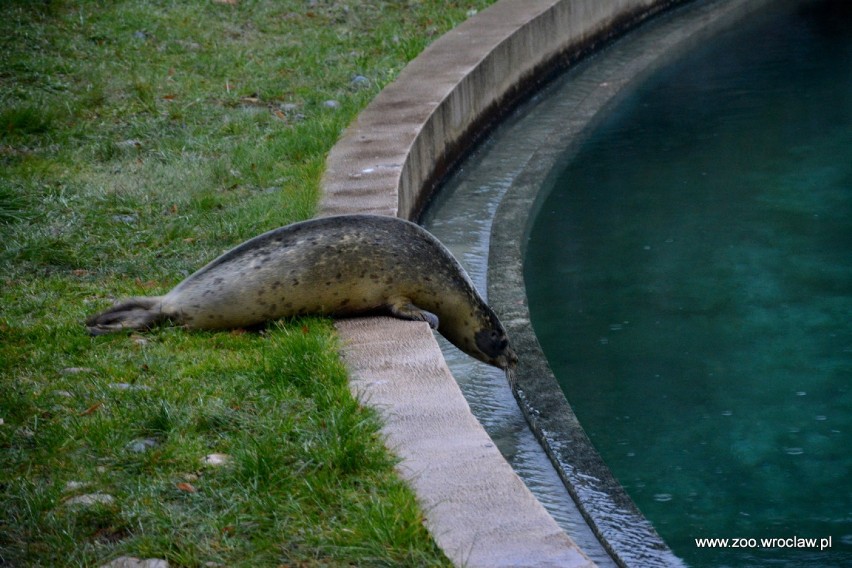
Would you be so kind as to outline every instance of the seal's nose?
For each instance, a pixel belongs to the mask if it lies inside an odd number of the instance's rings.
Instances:
[[[518,362],[518,357],[515,351],[511,347],[507,347],[502,358],[502,363],[501,367],[505,369],[514,369]]]

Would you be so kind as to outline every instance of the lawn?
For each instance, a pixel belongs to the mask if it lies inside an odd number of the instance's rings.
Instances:
[[[394,472],[395,459],[382,447],[377,416],[351,398],[331,321],[315,318],[277,322],[260,332],[190,332],[173,328],[96,337],[88,336],[82,320],[123,296],[161,294],[223,251],[259,233],[315,214],[325,156],[347,124],[428,42],[494,0],[424,1],[123,0],[71,1],[3,0],[0,4],[0,497],[0,566],[98,566],[120,556],[167,559],[172,566],[424,566],[449,564],[423,527],[414,496]]]

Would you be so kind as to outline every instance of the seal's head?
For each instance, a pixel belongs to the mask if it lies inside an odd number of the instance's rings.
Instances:
[[[487,363],[505,370],[514,368],[519,358],[512,348],[504,328],[497,318],[492,314],[488,319],[489,325],[478,330],[474,335],[476,347],[479,353],[473,354],[479,359]]]

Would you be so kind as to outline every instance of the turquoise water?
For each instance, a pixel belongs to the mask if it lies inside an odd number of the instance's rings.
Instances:
[[[777,2],[657,72],[610,112],[559,176],[533,225],[525,261],[525,276],[534,328],[571,405],[607,464],[674,551],[693,566],[852,566],[852,172],[852,1]],[[831,548],[762,547],[761,538],[831,538]],[[699,548],[696,538],[745,538],[740,548]]]

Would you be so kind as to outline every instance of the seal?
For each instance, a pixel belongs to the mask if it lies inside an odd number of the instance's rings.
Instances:
[[[414,223],[395,217],[371,215],[343,215],[314,219],[281,227],[250,239],[207,264],[163,296],[130,298],[85,321],[93,336],[123,330],[144,330],[166,321],[191,329],[221,329],[254,327],[275,319],[307,315],[346,317],[386,313],[405,320],[425,321],[462,351],[486,363],[507,370],[514,367],[518,359],[497,316],[478,293],[461,265],[433,235]]]

